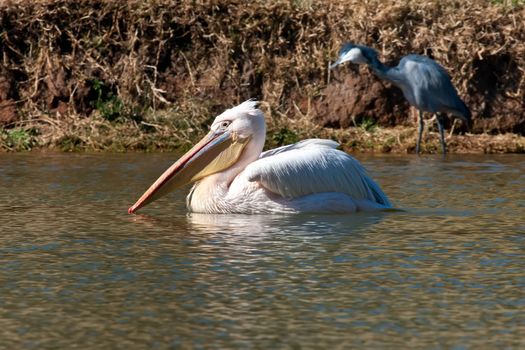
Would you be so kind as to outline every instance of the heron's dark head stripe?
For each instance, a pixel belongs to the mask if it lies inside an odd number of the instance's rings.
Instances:
[[[360,46],[359,45],[359,50],[360,48],[362,54],[369,62],[373,62],[378,59],[378,53],[374,49],[366,47]]]
[[[351,43],[345,43],[339,51],[339,55],[340,57],[347,53],[349,51],[353,48],[357,46]]]

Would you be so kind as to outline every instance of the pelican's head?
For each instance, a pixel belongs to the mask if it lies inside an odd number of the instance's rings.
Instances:
[[[347,43],[342,46],[339,52],[337,61],[329,67],[332,69],[341,64],[345,62],[349,61],[356,64],[372,64],[374,60],[376,60],[378,56],[377,52],[373,49],[365,46],[357,45],[351,43]]]
[[[237,106],[227,110],[220,115],[216,117],[210,128],[210,132],[190,150],[185,154],[161,175],[128,211],[130,214],[135,212],[140,208],[170,192],[187,184],[192,183],[210,175],[220,172],[230,167],[238,161],[247,145],[254,139],[259,148],[258,152],[262,151],[266,129],[263,113],[257,107],[257,101],[249,100]],[[260,155],[255,154],[254,159]]]

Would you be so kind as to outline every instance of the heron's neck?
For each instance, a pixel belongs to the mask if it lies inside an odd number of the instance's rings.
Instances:
[[[373,70],[374,72],[379,78],[390,81],[391,83],[398,84],[399,80],[396,73],[396,69],[393,67],[389,67],[383,64],[378,58],[374,57],[369,65]]]

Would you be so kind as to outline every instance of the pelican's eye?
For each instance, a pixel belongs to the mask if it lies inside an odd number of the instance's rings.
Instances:
[[[223,129],[227,128],[230,124],[232,122],[228,121],[222,121],[220,124],[220,128]]]

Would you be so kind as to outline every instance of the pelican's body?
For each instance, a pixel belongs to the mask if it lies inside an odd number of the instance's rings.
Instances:
[[[259,158],[250,163],[237,174],[229,171],[212,175],[196,183],[187,198],[188,209],[195,212],[218,213],[274,213],[297,212],[354,212],[360,210],[378,209],[389,206],[389,202],[376,184],[365,174],[364,170],[355,159],[343,152],[335,149],[339,144],[329,140],[312,139],[303,141],[293,145],[262,153]]]
[[[226,111],[215,119],[209,134],[205,138],[164,173],[128,211],[132,213],[171,190],[191,182],[196,182],[187,198],[187,206],[192,212],[209,213],[243,213],[247,214],[262,213],[333,212],[346,213],[382,209],[391,207],[389,200],[379,187],[367,174],[359,162],[349,155],[336,149],[337,143],[330,140],[310,139],[294,144],[263,152],[266,129],[263,115],[254,101],[246,101],[240,105]]]

